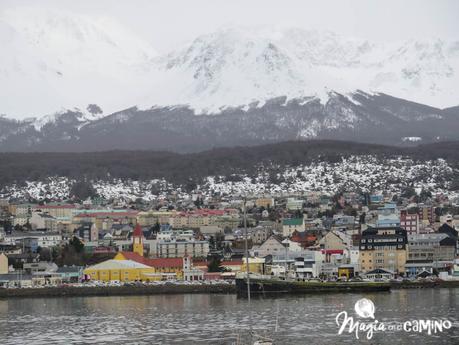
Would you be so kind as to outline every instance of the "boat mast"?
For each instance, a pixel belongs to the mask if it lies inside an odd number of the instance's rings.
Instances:
[[[248,239],[247,219],[246,208],[247,198],[244,198],[243,209],[243,219],[244,227],[245,245],[246,267],[247,281],[246,279],[247,285],[247,295],[248,301],[249,321],[250,341],[252,341],[252,322],[251,303],[250,282],[250,277],[249,260]]]

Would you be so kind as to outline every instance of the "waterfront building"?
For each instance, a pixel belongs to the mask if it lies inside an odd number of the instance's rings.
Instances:
[[[70,283],[74,283],[78,282],[82,279],[83,275],[83,267],[79,266],[62,266],[64,267],[59,267],[56,272],[56,273],[60,274],[62,282]]]
[[[152,267],[135,261],[116,258],[108,260],[89,267],[84,270],[84,274],[88,276],[91,280],[106,281],[122,281],[126,282],[135,281],[147,281],[154,280],[153,277],[156,270]]]
[[[343,264],[338,267],[338,277],[344,277],[347,279],[353,278],[355,275],[357,271],[357,269],[356,265],[350,264]]]
[[[263,275],[266,272],[265,267],[265,259],[263,258],[253,257],[255,258],[249,257],[248,264],[249,262],[249,272]],[[241,272],[246,272],[247,269],[246,258],[242,258]]]
[[[412,278],[416,277],[422,273],[423,272],[428,272],[429,274],[433,274],[433,262],[429,260],[425,261],[422,261],[418,260],[414,261],[408,260],[405,266],[405,270],[406,274],[407,277]]]
[[[280,236],[276,235],[271,235],[264,243],[258,246],[253,246],[251,250],[251,255],[255,256],[264,257],[268,255],[274,255],[283,254],[286,250],[286,249],[282,242],[282,238]]]
[[[404,273],[407,256],[407,252],[406,248],[407,242],[407,234],[405,230],[399,227],[384,227],[374,228],[370,227],[363,231],[360,241],[360,253],[359,264],[361,271],[366,272],[378,269],[384,269],[399,273]]]
[[[445,233],[429,233],[427,234],[412,234],[408,235],[408,260],[413,261],[453,261],[456,256],[456,240]]]
[[[114,258],[116,260],[129,260],[134,261],[141,264],[146,265],[154,269],[154,275],[150,275],[149,280],[174,279],[182,279],[184,270],[184,260],[187,259],[182,257],[176,258],[147,258],[142,256],[137,253],[131,252],[118,252]]]
[[[394,278],[395,277],[395,273],[393,271],[385,269],[379,268],[377,268],[370,271],[366,272],[363,276],[368,279],[373,280],[389,280]]]

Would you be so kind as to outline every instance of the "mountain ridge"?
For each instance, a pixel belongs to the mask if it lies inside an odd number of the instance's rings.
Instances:
[[[52,151],[71,152],[137,149],[195,152],[217,147],[252,145],[290,140],[333,139],[382,144],[408,145],[413,143],[427,143],[459,139],[459,106],[443,110],[383,94],[370,94],[359,91],[351,95],[330,93],[328,101],[324,104],[317,98],[290,99],[279,97],[247,107],[228,108],[215,115],[196,115],[193,110],[185,106],[154,107],[144,110],[133,107],[105,116],[89,113],[76,109],[50,117],[49,121],[30,120],[14,121],[0,117],[0,151]]]
[[[106,115],[131,106],[146,110],[153,106],[187,105],[198,114],[216,114],[233,107],[248,106],[255,101],[261,104],[270,99],[285,96],[289,99],[317,97],[325,104],[331,91],[346,95],[360,89],[367,93],[380,92],[438,107],[456,106],[459,98],[455,87],[459,82],[459,42],[452,40],[428,39],[384,43],[338,35],[334,33],[293,28],[225,28],[199,36],[180,48],[159,54],[145,41],[119,23],[103,18],[94,18],[58,10],[49,11],[33,7],[20,7],[0,13],[0,37],[5,44],[0,62],[0,96],[3,100],[0,112],[12,116],[30,117],[42,114],[50,114],[59,109],[85,108],[87,103],[98,103]]]

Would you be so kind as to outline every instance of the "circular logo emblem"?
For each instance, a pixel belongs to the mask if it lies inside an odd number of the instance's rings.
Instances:
[[[374,319],[375,308],[374,304],[371,300],[364,298],[362,298],[355,303],[355,311],[357,315],[363,318],[372,318]]]

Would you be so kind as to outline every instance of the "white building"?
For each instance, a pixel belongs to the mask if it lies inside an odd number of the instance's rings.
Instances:
[[[190,256],[194,258],[206,258],[209,252],[209,241],[186,241],[172,240],[170,241],[158,241],[156,244],[156,253],[157,257],[168,258],[181,257]]]
[[[4,243],[9,244],[15,244],[16,242],[27,238],[28,239],[33,238],[37,239],[38,246],[43,247],[51,247],[56,246],[61,244],[63,239],[61,235],[57,233],[47,232],[14,232],[11,234],[7,234],[4,239]]]

